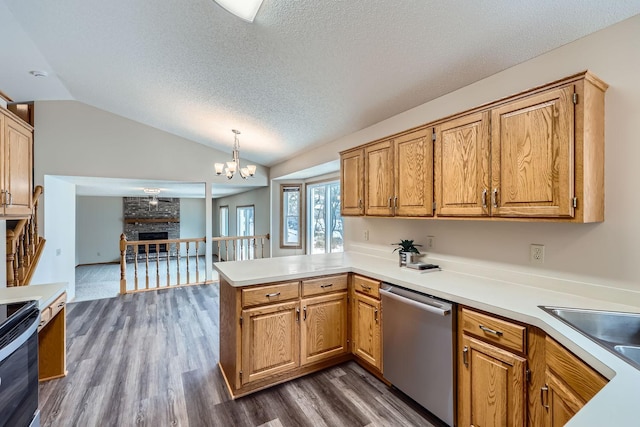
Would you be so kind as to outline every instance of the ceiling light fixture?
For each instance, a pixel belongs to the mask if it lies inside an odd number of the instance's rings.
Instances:
[[[158,188],[143,188],[143,192],[149,196],[150,196],[149,203],[150,206],[157,206],[158,204],[158,200],[157,196],[159,195],[161,190]]]
[[[258,11],[263,1],[264,0],[213,0],[226,10],[236,16],[248,22],[253,22]]]
[[[256,165],[248,165],[245,167],[241,167],[240,163],[239,146],[239,141],[238,136],[241,132],[238,130],[233,129],[234,137],[234,142],[232,154],[232,161],[226,162],[226,166],[224,163],[215,163],[215,172],[218,176],[224,174],[229,179],[233,178],[234,175],[237,171],[242,179],[246,179],[255,175],[256,169]]]

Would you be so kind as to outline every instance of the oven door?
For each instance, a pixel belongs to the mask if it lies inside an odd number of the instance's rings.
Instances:
[[[39,313],[36,309],[6,335],[0,338],[1,345],[0,350],[0,415],[0,427],[18,427],[39,425],[38,410],[38,347],[37,328],[39,320]]]

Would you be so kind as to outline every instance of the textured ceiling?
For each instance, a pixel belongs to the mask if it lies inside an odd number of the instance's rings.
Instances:
[[[252,25],[233,16],[210,0],[57,0],[0,0],[0,35],[13,28],[14,45],[5,36],[0,51],[2,62],[0,88],[16,100],[67,99],[71,98],[228,152],[232,142],[231,128],[242,129],[242,157],[266,165],[275,164],[311,146],[329,142],[617,22],[640,12],[640,0],[605,2],[598,0],[487,0],[471,1],[389,0],[265,0]],[[44,67],[52,76],[36,82],[26,73],[35,67]],[[14,39],[22,30],[29,40]],[[25,47],[21,55],[14,50]]]

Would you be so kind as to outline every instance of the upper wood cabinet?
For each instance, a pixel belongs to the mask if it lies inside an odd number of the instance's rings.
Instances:
[[[32,156],[33,144],[33,135],[31,127],[14,116],[8,110],[0,109],[0,160],[1,164],[0,183],[0,216],[14,217],[24,217],[31,214],[33,189],[33,160]]]
[[[485,219],[578,222],[596,222],[604,220],[604,95],[608,86],[589,72],[584,72],[431,123],[416,129],[388,137],[357,148],[364,151],[364,212],[356,209],[353,214],[372,216],[432,216],[435,191],[436,217],[481,217]],[[352,167],[349,171],[343,170],[343,186],[357,180],[351,176],[357,168],[348,164],[355,150],[341,153],[343,168]],[[430,143],[432,128],[435,136],[435,147]],[[354,206],[355,195],[348,202]]]
[[[489,112],[479,112],[448,121],[437,127],[435,173],[437,178],[436,182],[437,216],[476,216],[489,214],[488,204],[490,175]]]
[[[341,215],[344,216],[356,216],[364,214],[364,149],[358,149],[341,154]]]
[[[365,214],[372,216],[407,216],[416,217],[433,215],[433,159],[432,128],[420,128],[406,133],[397,135],[389,139],[369,145],[364,148],[365,158]]]

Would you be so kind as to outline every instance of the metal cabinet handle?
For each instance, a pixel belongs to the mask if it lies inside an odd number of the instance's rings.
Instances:
[[[296,308],[296,323],[299,323],[300,317],[300,309],[298,308]]]
[[[9,196],[9,201],[8,206],[13,205],[13,201],[12,194],[11,192],[7,191],[7,193]]]
[[[492,204],[494,208],[497,208],[498,206],[497,197],[498,199],[498,188],[494,188],[493,192],[492,193]]]
[[[374,319],[377,324],[378,322],[378,309],[375,309],[374,314]]]
[[[306,306],[304,307],[303,308],[303,321],[306,321],[307,315],[307,310]]]
[[[482,193],[482,206],[485,210],[487,207],[486,199],[487,195],[487,189],[485,188]]]
[[[59,303],[57,307],[60,308],[64,306],[65,304],[66,303],[62,302],[60,303]]]
[[[281,292],[276,292],[278,293],[274,293],[266,294],[265,296],[268,298],[280,296]]]
[[[368,291],[372,290],[371,289],[371,287],[363,284],[359,285],[361,286],[363,290]]]
[[[397,195],[394,199],[394,209],[397,209],[398,205],[398,199]]]
[[[482,331],[493,334],[498,336],[502,336],[503,334],[503,332],[491,329],[486,327],[482,325],[479,325],[479,327]]]
[[[548,410],[549,408],[548,399],[548,395],[549,389],[547,384],[544,385],[546,386],[541,387],[540,395],[541,403],[544,408]]]
[[[393,198],[391,197],[389,197],[388,202],[388,208],[391,209],[393,208],[392,202]]]
[[[320,287],[324,289],[324,288],[328,288],[333,286],[332,282],[331,284],[321,285]]]
[[[463,364],[468,367],[468,356],[469,348],[466,346],[465,345],[462,352],[463,356]]]
[[[358,208],[361,209],[362,209],[362,199],[359,199],[358,204]]]

